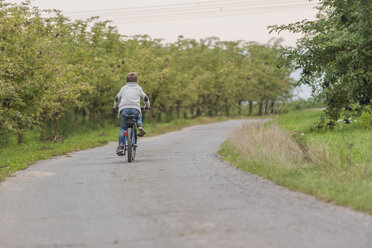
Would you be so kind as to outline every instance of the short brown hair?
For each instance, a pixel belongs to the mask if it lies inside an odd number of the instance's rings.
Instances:
[[[137,73],[135,72],[131,72],[127,74],[126,77],[126,82],[137,82]]]

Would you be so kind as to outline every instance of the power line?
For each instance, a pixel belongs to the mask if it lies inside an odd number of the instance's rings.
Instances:
[[[198,2],[177,4],[157,5],[138,7],[85,11],[64,13],[71,18],[80,18],[94,16],[99,16],[104,19],[109,19],[115,21],[116,24],[122,24],[139,23],[163,21],[175,20],[194,19],[206,18],[222,16],[242,15],[260,13],[284,12],[293,10],[302,9],[308,6],[315,6],[307,2],[298,3],[300,2],[297,0],[256,0],[250,1],[234,0],[228,1],[218,1]]]
[[[112,18],[115,24],[133,24],[155,22],[159,22],[177,20],[201,19],[217,17],[239,16],[243,15],[252,14],[266,13],[265,14],[271,13],[286,12],[291,12],[295,10],[303,10],[303,5],[298,5],[296,6],[292,6],[284,8],[274,8],[268,9],[264,8],[256,9],[245,9],[230,11],[225,11],[221,13],[219,12],[212,12],[206,13],[202,15],[192,14],[193,13],[188,14],[172,16],[160,16],[156,18],[117,18]]]
[[[268,7],[287,4],[299,4],[297,0],[271,0],[251,1],[247,2],[247,1],[236,0],[234,1],[228,1],[198,2],[183,4],[179,4],[152,6],[142,7],[124,8],[113,10],[99,10],[93,11],[73,12],[65,13],[69,16],[75,18],[87,16],[97,15],[102,16],[107,16],[113,17],[118,15],[131,16],[142,16],[162,14],[172,14],[176,12],[186,12],[208,10],[227,10],[235,8],[256,7]],[[309,5],[309,3],[303,3],[303,5]]]
[[[165,10],[151,11],[146,11],[130,12],[126,11],[111,13],[104,13],[99,15],[102,17],[108,17],[113,18],[118,16],[121,17],[123,16],[128,18],[133,17],[144,17],[151,16],[166,15],[171,14],[169,15],[188,13],[198,13],[211,12],[220,11],[218,12],[233,10],[237,9],[252,8],[268,7],[268,8],[272,7],[294,5],[299,5],[295,1],[288,1],[284,2],[271,4],[254,4],[256,5],[248,4],[249,5],[242,3],[228,6],[198,7],[194,7],[178,9]],[[303,4],[299,4],[302,6],[304,6]]]
[[[130,11],[138,10],[153,9],[175,7],[183,8],[191,5],[194,6],[210,5],[217,4],[225,4],[237,2],[243,2],[247,3],[260,2],[270,1],[272,2],[274,0],[255,0],[251,1],[233,0],[221,0],[217,1],[207,1],[201,2],[199,1],[187,3],[169,4],[154,5],[142,6],[134,7],[130,7],[111,9],[103,9],[93,10],[79,11],[66,12],[66,14],[79,14],[88,13],[88,14],[100,12],[106,12],[127,10]],[[282,0],[278,0],[276,2],[280,1]]]

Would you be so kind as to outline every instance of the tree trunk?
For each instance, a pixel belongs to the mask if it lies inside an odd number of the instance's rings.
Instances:
[[[218,116],[218,108],[219,98],[217,95],[216,100],[214,104],[215,116]]]
[[[152,123],[152,120],[154,112],[153,108],[151,108],[150,111],[148,118],[149,123]]]
[[[144,123],[146,119],[146,112],[144,109],[142,112],[141,110],[141,116],[143,124]]]
[[[241,104],[242,106],[242,101],[238,101],[238,114],[240,117],[242,113]]]
[[[22,121],[18,121],[17,126],[18,124],[18,131],[17,129],[18,139],[18,145],[21,145],[23,143],[24,139],[24,123]]]
[[[187,112],[185,110],[183,113],[183,118],[186,119],[187,119]]]
[[[44,140],[46,138],[47,126],[47,118],[45,114],[44,114],[42,118],[42,128],[40,136],[40,140]]]
[[[230,117],[229,106],[228,104],[225,104],[225,113],[227,117]]]
[[[193,104],[190,108],[191,119],[192,118],[194,118],[194,108]]]
[[[58,135],[59,133],[60,128],[59,127],[59,119],[56,118],[54,121],[55,123],[55,134]]]
[[[115,112],[113,112],[112,116],[111,114],[112,118],[112,123],[115,124],[116,124],[118,119],[117,116],[118,118],[118,114],[115,110]]]
[[[104,110],[100,110],[100,125],[103,127],[105,123],[105,111]]]
[[[201,115],[201,109],[198,105],[196,113],[196,117],[202,116]]]
[[[268,104],[267,101],[264,101],[263,108],[264,115],[267,115],[268,111],[267,113]]]
[[[77,127],[79,116],[79,110],[78,108],[74,108],[74,111],[73,124],[74,127]]]
[[[161,112],[158,112],[157,115],[157,122],[160,123],[161,121]]]
[[[169,110],[169,121],[167,122],[169,122],[174,119],[173,116],[173,111],[174,113],[173,109],[174,110],[173,108],[169,108],[168,112]]]
[[[264,113],[266,116],[268,113],[268,106],[269,100],[265,100],[265,104]]]
[[[202,105],[204,109],[204,114],[205,116],[209,116],[209,110],[208,101],[208,97],[204,96],[203,97]]]
[[[209,108],[207,104],[205,104],[204,108],[205,116],[209,116],[210,112],[209,113]]]
[[[252,116],[253,106],[253,101],[249,101],[249,116]]]
[[[181,102],[177,102],[176,107],[176,111],[177,119],[181,119],[180,118],[181,112],[180,114],[181,110]]]
[[[258,115],[261,116],[262,116],[263,112],[263,103],[261,100],[259,103],[259,108]]]
[[[165,108],[166,122],[169,123],[170,121],[170,112],[168,108]]]
[[[150,112],[148,118],[148,122],[151,123],[153,122],[154,113],[154,109],[155,108],[151,107]],[[158,94],[158,92],[154,93],[151,96],[151,106],[155,106],[155,102],[157,98]]]
[[[271,104],[271,114],[274,114],[275,110],[275,101],[272,101]]]
[[[94,106],[90,107],[89,108],[89,120],[90,124],[94,124],[95,121],[96,107]]]

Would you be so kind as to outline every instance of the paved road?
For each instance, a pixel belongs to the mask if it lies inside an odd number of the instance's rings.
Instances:
[[[114,154],[115,144],[108,145],[41,162],[9,179],[0,185],[0,247],[58,247],[94,247],[98,248],[111,247],[154,247],[158,248],[201,247],[257,248],[276,247],[295,248],[314,247],[355,248],[372,247],[372,217],[355,211],[320,202],[310,196],[290,191],[236,169],[220,161],[216,153],[220,145],[226,138],[229,131],[241,125],[241,120],[194,127],[177,132],[141,141],[138,157],[134,163],[130,164]]]

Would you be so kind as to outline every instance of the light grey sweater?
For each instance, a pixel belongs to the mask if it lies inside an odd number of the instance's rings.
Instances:
[[[115,99],[114,104],[114,108],[118,108],[119,112],[118,110],[119,115],[120,115],[121,110],[131,108],[139,110],[141,114],[140,99],[144,100],[145,106],[145,107],[150,108],[150,102],[146,94],[143,92],[142,87],[137,84],[137,82],[127,82],[125,86],[123,86],[118,94]]]

